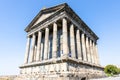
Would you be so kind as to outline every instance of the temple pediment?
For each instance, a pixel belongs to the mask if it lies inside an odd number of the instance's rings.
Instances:
[[[50,12],[52,13],[47,13],[41,14],[41,15],[33,25],[33,26],[39,23],[44,20],[56,12]]]
[[[36,15],[38,16],[35,16],[35,17],[31,22],[26,28],[25,30],[27,33],[30,29],[31,31],[31,27],[32,28],[36,25],[49,17],[53,15],[57,12],[64,8],[66,8],[64,7],[68,4],[65,3],[54,7],[43,9]]]

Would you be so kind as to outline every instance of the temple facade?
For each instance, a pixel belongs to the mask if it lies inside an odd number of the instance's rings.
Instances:
[[[98,38],[97,36],[81,19],[66,3],[55,6],[41,10],[37,15],[26,28],[25,30],[27,33],[27,40],[25,56],[24,62],[25,63],[20,66],[20,74],[23,75],[27,75],[34,76],[40,78],[44,77],[48,78],[55,77],[78,77],[82,79],[84,77],[92,78],[95,77],[102,77],[103,75],[103,67],[101,67],[99,60],[98,52],[97,47],[97,42]]]

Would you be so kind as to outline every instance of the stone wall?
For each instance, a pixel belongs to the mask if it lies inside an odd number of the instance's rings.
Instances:
[[[59,72],[66,71],[66,64],[68,63],[58,63],[54,64],[47,64],[49,65],[45,64],[47,65],[34,66],[23,68],[20,70],[20,73],[23,74],[32,74],[37,73],[48,74],[54,72]]]
[[[85,64],[73,62],[67,61],[69,62],[62,62],[50,64],[33,66],[27,67],[21,69],[21,75],[26,75],[30,77],[32,76],[36,77],[36,75],[39,77],[46,77],[44,78],[48,77],[50,78],[53,77],[59,77],[57,78],[62,77],[83,77],[81,78],[85,77],[90,78],[95,78],[104,77],[105,75],[103,69],[103,68],[98,67]]]

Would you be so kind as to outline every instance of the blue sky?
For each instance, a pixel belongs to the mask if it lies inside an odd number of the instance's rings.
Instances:
[[[37,14],[43,7],[48,7],[63,3],[65,2],[69,4],[70,6],[80,17],[99,37],[98,44],[99,53],[100,61],[101,65],[112,64],[120,65],[120,0],[0,0],[0,75],[17,74],[19,74],[19,70],[18,65],[19,67],[22,63],[23,64],[25,48],[26,44],[26,33],[24,30],[26,27],[30,22]]]

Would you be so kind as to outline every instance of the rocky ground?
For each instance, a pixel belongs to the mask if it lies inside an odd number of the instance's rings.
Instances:
[[[120,80],[120,76],[116,77],[109,77],[97,79],[89,79],[92,80]]]
[[[15,75],[11,75],[9,76],[0,76],[0,80],[15,80],[13,79],[17,76]]]
[[[120,76],[115,76],[117,77],[109,77],[96,79],[88,79],[91,80],[120,80]],[[1,77],[0,75],[0,80],[15,80],[13,79],[17,76],[9,76]],[[20,78],[20,80],[21,80],[21,79]]]

